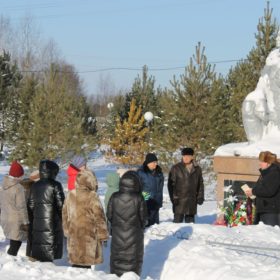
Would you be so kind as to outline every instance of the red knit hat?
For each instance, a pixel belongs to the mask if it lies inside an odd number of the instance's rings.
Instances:
[[[20,176],[24,175],[24,171],[22,166],[16,161],[13,161],[11,164],[9,172],[9,175],[13,177],[22,177]]]

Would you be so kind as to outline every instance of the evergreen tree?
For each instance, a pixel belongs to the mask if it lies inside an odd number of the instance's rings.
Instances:
[[[225,82],[223,77],[219,75],[213,82],[212,87],[212,92],[211,97],[209,102],[210,108],[209,112],[210,128],[208,139],[212,146],[209,147],[209,151],[214,152],[220,145],[228,143],[232,141],[233,133],[234,133],[232,129],[231,122],[231,118],[232,118],[230,110],[230,96],[227,90]]]
[[[19,71],[16,63],[13,63],[12,64],[10,54],[4,51],[2,55],[0,55],[0,152],[2,152],[4,145],[16,132],[16,128],[18,127],[19,113],[18,107],[19,107],[18,91],[19,83],[22,77]]]
[[[30,166],[36,166],[40,160],[44,158],[55,159],[60,159],[65,157],[71,152],[80,152],[82,147],[85,142],[82,126],[83,122],[83,107],[80,101],[74,93],[68,91],[69,87],[67,73],[60,71],[59,65],[51,65],[50,69],[44,73],[44,79],[38,87],[38,89],[31,103],[29,120],[30,120],[31,127],[28,132],[28,137],[29,141],[27,142],[28,148],[25,163]]]
[[[139,75],[134,81],[131,91],[127,94],[126,95],[125,101],[125,105],[124,109],[120,112],[119,113],[122,119],[127,118],[129,110],[130,110],[130,105],[132,101],[132,99],[135,99],[136,105],[138,107],[140,106],[145,109],[145,112],[150,111],[154,113],[152,114],[157,114],[157,100],[155,86],[155,79],[153,76],[149,76],[148,73],[148,67],[144,65],[142,73],[142,79]]]
[[[39,81],[35,74],[27,75],[21,80],[19,90],[20,93],[18,97],[19,99],[19,104],[18,108],[20,113],[20,117],[18,123],[17,133],[13,136],[10,142],[11,150],[11,158],[18,158],[23,159],[27,158],[28,153],[29,149],[29,132],[32,128],[32,123],[30,119],[30,115],[31,105],[36,94],[36,88],[38,85]]]
[[[145,125],[145,121],[142,112],[141,106],[137,108],[135,99],[132,99],[130,106],[130,110],[128,114],[128,118],[122,121],[120,117],[117,117],[115,130],[114,137],[110,141],[110,146],[114,153],[116,160],[125,164],[138,164],[142,163],[143,159],[149,145],[145,141],[145,137],[149,130]]]
[[[175,77],[171,83],[175,91],[177,107],[178,106],[176,126],[179,143],[184,146],[186,145],[191,146],[200,151],[207,152],[213,145],[209,136],[209,132],[211,128],[211,123],[209,119],[210,109],[209,105],[213,89],[211,89],[216,78],[215,69],[207,62],[207,58],[204,53],[205,49],[199,42],[196,48],[196,52],[190,60],[189,64],[185,69],[185,73],[181,75],[180,80],[176,80]]]

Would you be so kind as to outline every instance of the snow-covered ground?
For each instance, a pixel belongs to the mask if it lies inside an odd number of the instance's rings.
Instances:
[[[161,223],[146,230],[145,237],[145,253],[141,279],[170,279],[174,280],[185,279],[192,280],[205,279],[209,280],[224,279],[230,280],[243,279],[251,279],[274,280],[279,279],[280,271],[280,227],[272,227],[261,224],[256,226],[242,226],[231,228],[212,225],[216,217],[215,184],[212,174],[205,174],[206,200],[204,204],[198,208],[198,215],[196,219],[197,224],[172,224],[173,215],[165,184],[164,195],[164,205],[160,212],[160,219]],[[118,279],[116,275],[109,274],[110,241],[104,251],[104,263],[96,266],[89,270],[70,267],[67,261],[67,252],[65,251],[63,259],[50,263],[30,262],[25,256],[25,244],[24,242],[17,257],[7,256],[8,239],[6,241],[0,226],[0,280],[35,280],[84,279]],[[102,202],[106,191],[105,177],[107,173],[116,169],[115,165],[108,163],[100,156],[89,162],[89,167],[96,172],[99,184],[99,192]],[[9,169],[3,160],[0,164],[0,181]],[[66,173],[63,169],[58,177],[66,189]],[[138,279],[134,273],[126,273],[120,279]]]

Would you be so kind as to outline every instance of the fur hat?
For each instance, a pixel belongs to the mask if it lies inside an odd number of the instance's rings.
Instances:
[[[9,172],[9,175],[13,177],[20,177],[24,175],[24,170],[22,166],[16,161],[13,161],[11,164]]]
[[[185,147],[187,148],[183,148],[181,152],[182,157],[183,156],[185,155],[189,155],[193,156],[194,154],[194,150],[191,148]]]
[[[149,153],[146,155],[145,162],[146,164],[150,164],[149,163],[158,161],[158,160],[155,154],[153,153]]]
[[[273,163],[277,161],[277,155],[272,153],[269,151],[262,151],[264,152],[260,152],[259,157],[259,161],[269,163],[269,164]]]
[[[86,161],[85,157],[84,157],[80,155],[75,155],[77,156],[74,156],[71,162],[71,164],[75,166],[77,168],[81,168],[81,167],[86,165]]]

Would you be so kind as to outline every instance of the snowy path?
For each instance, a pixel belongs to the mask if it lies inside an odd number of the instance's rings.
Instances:
[[[243,226],[232,228],[212,225],[216,215],[216,202],[209,196],[207,201],[198,208],[198,215],[196,219],[197,224],[173,224],[171,207],[165,187],[163,207],[160,212],[161,223],[145,231],[145,253],[141,279],[160,279],[165,280],[169,279],[176,280],[185,279],[190,280],[205,279],[210,280],[225,279],[230,280],[247,279],[278,280],[280,274],[280,227],[270,227],[262,224],[255,226]],[[0,226],[0,280],[33,280],[41,279],[45,280],[74,279],[119,279],[114,275],[109,274],[110,241],[104,252],[104,263],[95,267],[90,270],[86,270],[70,267],[67,261],[66,251],[63,259],[50,263],[30,262],[24,255],[26,245],[24,242],[17,257],[8,256],[5,252],[8,245]],[[115,169],[114,164],[108,164],[100,158],[90,163],[90,167],[96,172],[99,184],[99,193],[102,201],[106,190],[105,177],[107,172]],[[270,251],[243,248],[238,247],[240,244],[251,246],[267,247],[273,249]],[[215,242],[235,244],[238,248],[233,249],[228,246],[214,245]],[[65,171],[62,171],[58,178],[66,187],[66,180]],[[137,279],[136,275],[132,273],[124,274],[121,279]],[[8,166],[0,165],[0,179],[8,170]],[[209,183],[207,192],[214,193],[211,189],[215,185]],[[274,252],[273,248],[279,250]]]

